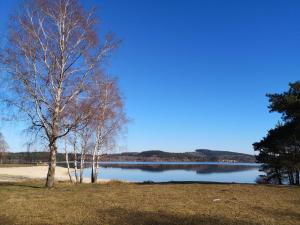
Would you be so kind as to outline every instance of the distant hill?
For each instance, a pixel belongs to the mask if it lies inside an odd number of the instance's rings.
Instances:
[[[156,162],[164,161],[169,162],[234,162],[255,162],[255,156],[247,154],[227,151],[212,150],[206,149],[198,149],[193,152],[176,153],[168,152],[157,150],[153,150],[138,152],[126,152],[115,154],[106,154],[101,157],[101,161],[119,161]],[[15,153],[8,153],[5,161],[8,163],[26,163],[47,162],[49,157],[47,152],[19,152]],[[61,153],[57,153],[57,161],[65,161],[65,154]],[[86,156],[86,161],[90,161],[90,155]],[[73,155],[69,154],[70,161],[73,160]]]
[[[212,150],[204,149],[198,149],[193,152],[176,153],[166,152],[158,150],[152,150],[140,152],[127,152],[116,154],[104,155],[103,158],[104,161],[149,161],[156,162],[163,161],[172,162],[170,161],[179,162],[177,161],[186,162],[202,162],[206,161],[215,162],[255,162],[255,156],[247,154],[227,151]]]

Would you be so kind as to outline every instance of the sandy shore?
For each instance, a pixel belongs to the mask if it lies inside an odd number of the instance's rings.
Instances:
[[[33,166],[31,167],[16,167],[0,168],[0,182],[13,182],[22,181],[28,179],[45,179],[47,174],[48,168],[48,166]],[[67,168],[57,166],[56,169],[55,175],[55,179],[58,181],[68,181],[69,179]],[[100,179],[99,182],[107,182],[110,180],[106,179]],[[83,183],[89,183],[90,179],[85,178]]]

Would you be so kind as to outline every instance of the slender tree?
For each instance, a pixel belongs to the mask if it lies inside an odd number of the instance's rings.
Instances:
[[[42,134],[48,143],[49,151],[49,168],[47,176],[46,187],[53,187],[54,183],[56,162],[57,142],[71,131],[76,128],[84,115],[79,113],[77,118],[72,120],[66,119],[75,99],[84,99],[89,86],[98,75],[96,71],[100,69],[102,62],[118,44],[109,34],[101,42],[96,29],[97,21],[94,10],[87,11],[75,0],[27,0],[21,6],[16,14],[11,18],[8,35],[8,40],[1,60],[7,71],[5,79],[9,84],[9,92],[5,97],[8,105],[15,107],[29,118],[31,129]]]
[[[8,150],[8,145],[2,133],[0,131],[0,162],[2,165],[3,161],[4,160]]]
[[[83,181],[83,176],[84,170],[86,166],[86,162],[85,162],[87,154],[89,153],[91,142],[92,132],[91,127],[87,124],[83,129],[79,130],[77,135],[78,139],[78,147],[80,152],[80,156],[79,173],[79,182],[82,183]]]
[[[90,95],[90,91],[87,92],[84,98],[78,98],[73,100],[66,115],[65,120],[74,121],[78,118],[82,118],[78,122],[76,128],[73,129],[68,135],[69,144],[72,150],[74,169],[75,179],[77,183],[83,183],[83,173],[85,165],[85,159],[89,149],[90,140],[92,135],[91,122],[93,115],[93,107],[94,101],[100,101],[100,99],[97,99]],[[91,83],[89,89],[95,84]],[[98,79],[102,79],[102,76],[99,76]],[[66,154],[66,162],[67,158],[68,154]]]
[[[113,141],[115,136],[122,127],[127,121],[124,111],[123,107],[123,103],[117,84],[116,80],[112,79],[104,78],[106,79],[98,79],[94,80],[94,87],[90,90],[90,94],[94,100],[92,108],[93,110],[93,114],[90,125],[94,132],[94,142],[92,152],[92,160],[91,181],[92,183],[97,182],[98,172],[100,157]]]
[[[69,179],[71,183],[74,183],[70,169],[69,158],[69,153],[67,149],[67,139],[65,135],[64,140],[64,147],[65,157],[67,168]]]

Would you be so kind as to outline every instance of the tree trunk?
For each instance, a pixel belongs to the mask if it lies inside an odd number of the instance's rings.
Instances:
[[[67,140],[65,136],[64,139],[64,143],[65,157],[67,167],[68,173],[69,178],[71,183],[73,183],[73,180],[71,175],[70,168],[68,153],[67,148]]]
[[[68,153],[66,150],[65,155],[67,167],[69,178],[71,183],[73,183],[73,181],[70,170],[70,166],[68,157]]]
[[[294,176],[292,171],[290,169],[288,172],[289,181],[290,185],[294,185],[295,181],[294,183]]]
[[[92,164],[91,179],[91,183],[93,183],[97,182],[97,178],[96,163],[96,152],[98,148],[98,140],[97,138],[96,143],[93,151],[92,160]]]
[[[91,175],[91,183],[94,183],[94,162],[92,162]]]
[[[83,183],[83,177],[84,165],[85,157],[84,153],[81,154],[80,169],[80,183]]]
[[[295,181],[296,185],[299,185],[300,184],[299,177],[299,172],[300,171],[296,170],[295,174],[296,178],[295,176]]]
[[[96,183],[97,182],[97,178],[96,163],[94,159],[92,163],[91,179],[91,183]]]
[[[46,187],[51,188],[54,186],[55,173],[56,163],[56,157],[57,149],[55,141],[49,144],[50,154],[49,165],[47,177],[46,183]]]
[[[92,173],[91,182],[93,183],[97,183],[97,174],[98,176],[96,167],[95,165],[93,171],[92,169]]]
[[[95,170],[94,177],[94,183],[97,183],[98,174],[99,160],[98,155],[97,153],[96,160]]]
[[[94,159],[92,163],[91,179],[91,183],[96,183],[97,181],[97,175],[98,177],[97,170],[97,161]]]
[[[278,184],[281,185],[282,185],[282,179],[280,171],[277,169],[276,168],[276,173],[278,180]]]
[[[77,184],[79,181],[78,172],[77,159],[77,155],[75,151],[74,156],[74,169],[75,177]]]

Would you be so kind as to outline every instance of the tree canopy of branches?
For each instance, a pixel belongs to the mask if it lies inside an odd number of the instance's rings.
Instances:
[[[283,122],[278,125],[273,129],[268,132],[267,136],[260,141],[253,144],[254,150],[259,152],[257,159],[258,162],[263,163],[262,169],[267,172],[266,180],[272,182],[282,184],[284,180],[288,179],[289,183],[299,185],[300,155],[300,81],[289,84],[290,87],[288,91],[281,94],[268,94],[270,104],[269,108],[271,112],[276,112],[281,113]]]
[[[89,115],[86,120],[82,120],[82,129],[75,129],[70,132],[69,141],[72,147],[74,158],[74,170],[76,181],[81,183],[83,180],[83,171],[85,167],[85,160],[87,156],[90,156],[91,164],[91,183],[97,182],[99,164],[101,155],[111,150],[114,145],[115,137],[127,121],[123,106],[123,102],[122,97],[118,88],[118,84],[116,80],[106,76],[100,77],[94,80],[94,85],[92,85],[86,93],[89,97],[88,109],[84,111]],[[79,168],[77,168],[77,162],[80,158]],[[71,114],[69,116],[75,116],[77,115]]]
[[[77,0],[26,0],[10,21],[7,44],[1,57],[2,63],[5,67],[7,72],[5,79],[8,83],[8,93],[5,97],[6,103],[10,106],[16,107],[22,115],[26,115],[30,122],[30,130],[38,133],[47,141],[49,148],[49,168],[47,176],[46,186],[51,188],[54,184],[57,146],[60,139],[79,127],[91,114],[89,104],[93,104],[88,92],[93,85],[95,80],[99,80],[103,75],[102,65],[104,61],[118,45],[119,41],[115,40],[112,35],[106,35],[102,40],[96,30],[98,23],[94,10],[86,11]]]

